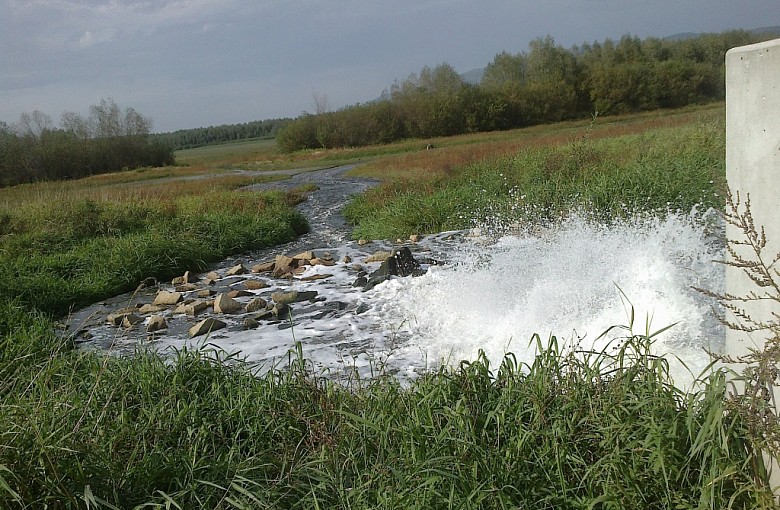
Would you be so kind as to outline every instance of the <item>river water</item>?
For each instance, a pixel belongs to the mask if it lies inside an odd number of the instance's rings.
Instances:
[[[276,280],[263,273],[221,278],[213,287],[217,290],[241,289],[250,278],[265,281],[270,286],[251,293],[267,300],[275,290],[316,290],[316,300],[294,304],[292,314],[286,320],[262,321],[259,328],[245,330],[241,324],[246,315],[220,316],[229,326],[206,337],[188,338],[187,330],[197,319],[165,312],[168,331],[150,336],[140,327],[127,330],[106,325],[104,316],[120,307],[151,300],[156,289],[116,297],[78,312],[71,319],[71,330],[85,332],[79,340],[84,348],[103,349],[122,354],[142,346],[165,352],[185,346],[216,346],[256,363],[259,371],[287,365],[289,351],[300,341],[305,356],[315,369],[341,378],[355,372],[368,377],[382,371],[408,378],[444,363],[455,364],[484,352],[495,368],[509,351],[522,363],[532,363],[535,353],[534,333],[546,342],[552,334],[567,349],[613,349],[626,335],[650,333],[672,326],[656,337],[653,350],[671,361],[674,377],[683,387],[709,363],[707,352],[720,350],[725,334],[714,313],[716,303],[693,288],[723,291],[724,267],[712,261],[723,259],[722,234],[706,217],[713,213],[674,214],[630,220],[606,226],[576,215],[552,227],[521,230],[476,229],[427,235],[417,243],[405,242],[427,271],[422,277],[393,278],[367,291],[353,285],[361,269],[371,273],[380,263],[363,261],[375,251],[399,248],[398,244],[383,240],[361,245],[349,239],[349,228],[339,212],[351,195],[366,190],[376,182],[344,176],[348,166],[298,174],[289,180],[256,187],[294,187],[310,181],[319,187],[300,208],[310,221],[312,232],[287,245],[227,259],[209,269],[222,273],[239,262],[248,267],[283,253],[291,255],[309,249],[338,261],[335,266],[312,266],[296,279]],[[300,280],[315,274],[331,276],[314,282]]]

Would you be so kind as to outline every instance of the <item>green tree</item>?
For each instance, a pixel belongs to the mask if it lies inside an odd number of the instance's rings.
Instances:
[[[526,55],[521,53],[513,54],[503,51],[495,56],[493,60],[486,67],[481,81],[480,86],[489,91],[500,91],[510,84],[524,85],[526,81],[528,64]]]

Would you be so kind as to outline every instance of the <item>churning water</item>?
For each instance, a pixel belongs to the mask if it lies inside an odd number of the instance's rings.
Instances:
[[[314,251],[329,251],[339,263],[332,267],[312,266],[301,277],[323,272],[332,276],[318,281],[285,280],[273,282],[270,288],[252,292],[267,299],[273,290],[317,290],[318,300],[293,306],[292,319],[245,330],[240,325],[243,316],[222,316],[229,326],[205,339],[189,339],[185,332],[194,319],[168,313],[169,331],[150,342],[142,333],[118,330],[102,324],[91,329],[94,346],[124,349],[142,342],[159,350],[208,343],[242,355],[263,367],[286,364],[288,351],[300,342],[306,357],[318,369],[336,375],[355,370],[366,376],[381,367],[404,378],[443,364],[476,358],[482,350],[496,368],[508,351],[520,361],[531,364],[535,355],[534,333],[545,343],[551,334],[570,348],[597,349],[610,348],[631,329],[637,334],[651,333],[671,326],[656,337],[653,350],[672,360],[674,379],[684,386],[710,362],[706,350],[717,351],[722,347],[724,332],[713,309],[717,304],[692,287],[723,291],[724,272],[721,264],[723,236],[712,218],[694,213],[641,218],[603,225],[578,215],[551,227],[483,237],[474,231],[434,234],[411,246],[415,256],[445,261],[443,265],[431,265],[422,277],[393,278],[366,292],[352,285],[356,278],[356,262],[370,272],[379,264],[360,262],[375,250],[392,248],[387,242],[365,245],[344,241]],[[227,289],[246,278],[270,279],[262,274],[223,281]],[[242,260],[248,265],[270,257],[266,252],[257,260]],[[341,262],[347,254],[354,262]]]
[[[505,353],[513,352],[519,361],[531,364],[535,355],[534,333],[545,342],[552,334],[572,348],[601,350],[615,345],[617,339],[627,336],[629,325],[635,334],[652,333],[670,327],[656,337],[653,350],[671,360],[674,378],[684,385],[710,362],[706,351],[720,350],[725,332],[714,311],[716,303],[693,288],[697,287],[717,292],[723,291],[724,269],[713,260],[722,258],[722,241],[707,235],[707,218],[672,214],[662,219],[651,217],[604,226],[577,216],[545,231],[505,236],[487,243],[476,240],[455,253],[449,266],[434,267],[422,278],[387,282],[379,291],[386,321],[395,321],[410,339],[405,352],[417,349],[433,360],[473,359],[482,349],[494,365],[500,363]]]

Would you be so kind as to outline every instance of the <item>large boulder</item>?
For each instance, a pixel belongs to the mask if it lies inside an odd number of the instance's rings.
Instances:
[[[420,276],[423,272],[419,262],[413,256],[408,247],[402,247],[399,251],[395,252],[385,260],[382,263],[379,268],[372,273],[369,279],[377,277],[390,276]]]
[[[419,262],[414,258],[409,248],[407,247],[402,247],[399,251],[394,254],[392,258],[395,262],[395,272],[394,274],[402,277],[409,276],[419,276],[424,273]]]
[[[403,247],[394,253],[383,262],[378,269],[371,273],[363,287],[364,291],[372,289],[377,285],[389,279],[393,276],[399,276],[403,277],[410,276],[419,276],[424,273],[419,262],[413,256],[408,247]],[[363,279],[359,278],[354,285],[357,286],[359,281],[362,283]]]

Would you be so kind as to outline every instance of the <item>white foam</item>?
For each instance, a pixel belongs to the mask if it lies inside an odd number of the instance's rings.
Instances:
[[[723,290],[723,268],[712,259],[722,259],[722,251],[706,234],[705,222],[693,215],[671,214],[662,219],[652,217],[605,226],[578,216],[544,230],[517,233],[497,238],[469,237],[467,231],[426,236],[418,245],[416,255],[448,260],[447,265],[433,266],[421,277],[394,278],[366,292],[352,286],[357,274],[352,264],[310,267],[302,276],[333,274],[329,279],[313,281],[276,281],[271,288],[253,292],[267,300],[272,289],[317,290],[323,302],[293,305],[292,326],[264,323],[260,328],[243,331],[239,326],[242,316],[221,316],[230,326],[213,334],[206,341],[266,366],[286,363],[288,351],[301,341],[304,354],[316,369],[339,374],[353,369],[369,376],[381,366],[399,375],[410,375],[443,362],[456,364],[463,359],[474,360],[482,349],[496,368],[506,353],[513,352],[520,362],[531,364],[536,352],[531,336],[538,334],[544,342],[553,334],[570,347],[601,350],[628,332],[617,328],[603,338],[599,336],[613,326],[628,326],[634,313],[633,332],[641,334],[675,325],[655,338],[654,353],[676,356],[696,375],[710,362],[705,350],[719,350],[724,333],[713,312],[714,302],[690,287],[694,286],[718,292]],[[362,247],[353,242],[314,251],[330,251],[338,261],[348,254],[357,263],[378,249],[390,249],[388,242]],[[167,333],[155,340],[158,349],[204,343],[202,338],[191,339]],[[684,386],[692,378],[680,364],[674,364],[674,378]],[[103,326],[104,332],[94,331],[95,335],[117,335],[117,330]],[[363,264],[369,272],[380,264]],[[128,346],[139,340],[127,337]],[[268,278],[262,275],[246,275],[250,278]],[[170,321],[186,319],[167,315]]]
[[[706,240],[702,223],[690,217],[671,215],[664,219],[648,218],[605,227],[577,216],[541,233],[506,236],[489,245],[476,244],[455,254],[456,264],[433,268],[422,278],[389,281],[378,289],[384,320],[406,332],[411,340],[405,351],[420,350],[430,359],[456,361],[475,358],[481,349],[496,367],[508,352],[514,353],[519,361],[531,364],[536,352],[531,337],[538,333],[545,342],[551,334],[566,340],[569,346],[600,350],[629,333],[622,327],[600,338],[611,326],[628,326],[634,313],[633,333],[650,333],[675,324],[656,338],[653,349],[656,354],[678,356],[696,376],[710,362],[705,350],[719,350],[724,332],[712,313],[713,301],[690,287],[722,291],[723,269],[712,260],[722,258],[719,250]],[[684,386],[691,376],[677,362],[673,367],[674,378]]]

